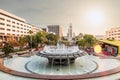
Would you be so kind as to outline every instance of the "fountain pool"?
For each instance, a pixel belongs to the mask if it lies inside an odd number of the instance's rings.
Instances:
[[[81,50],[80,50],[75,46],[73,47],[72,45],[72,49],[70,46],[69,48],[64,46],[64,47],[65,48],[61,47],[56,48],[56,46],[52,47],[54,46],[51,47],[47,46],[49,47],[45,47],[44,50],[41,51],[36,54],[38,55],[34,55],[30,57],[16,57],[8,59],[4,59],[4,63],[2,69],[1,70],[9,73],[14,75],[21,76],[21,80],[24,77],[28,77],[31,79],[67,79],[84,79],[88,78],[90,79],[98,77],[98,79],[102,77],[103,76],[110,75],[114,73],[118,73],[120,70],[120,61],[115,59],[100,59],[99,57],[91,55],[89,55],[85,52]],[[61,52],[60,52],[61,50],[65,50]],[[68,51],[71,50],[70,52]],[[17,80],[16,77],[15,79]]]

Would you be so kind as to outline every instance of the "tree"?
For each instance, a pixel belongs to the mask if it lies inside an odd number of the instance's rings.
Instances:
[[[81,39],[83,38],[83,33],[79,33],[78,38]]]
[[[6,54],[4,55],[8,56],[8,54],[14,51],[13,45],[12,47],[9,43],[4,43],[4,48],[3,46],[2,51]]]
[[[55,45],[57,43],[58,39],[57,35],[56,35],[52,33],[46,35],[47,40],[47,44],[51,45]]]
[[[35,47],[37,44],[36,36],[34,35],[30,35],[32,36],[28,35],[23,38],[26,43],[28,43],[29,47]]]
[[[85,34],[83,37],[83,38],[85,41],[85,46],[88,47],[93,46],[96,42],[96,38],[94,38],[94,36],[89,34]]]
[[[79,45],[78,46],[84,47],[85,45],[85,40],[83,39],[80,40],[75,43]]]
[[[25,37],[20,37],[18,43],[19,41],[20,46],[22,47],[26,44]]]
[[[81,40],[83,37],[83,33],[79,33],[79,35],[77,36],[75,36],[74,40],[77,41]]]
[[[97,41],[95,37],[94,39],[94,36],[89,34],[85,34],[84,36],[83,34],[83,38],[77,41],[76,44],[82,47],[90,47],[94,45]]]
[[[36,35],[37,44],[42,44],[46,42],[46,33],[44,32],[37,32]]]
[[[34,32],[31,30],[30,29],[28,33],[31,34]]]

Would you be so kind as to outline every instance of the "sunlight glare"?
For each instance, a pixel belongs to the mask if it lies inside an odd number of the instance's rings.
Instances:
[[[96,45],[94,48],[94,51],[97,53],[101,53],[102,49],[100,45]]]
[[[103,16],[101,12],[97,11],[90,11],[89,13],[88,11],[87,18],[89,22],[89,23],[94,24],[98,24],[102,23],[103,19]]]

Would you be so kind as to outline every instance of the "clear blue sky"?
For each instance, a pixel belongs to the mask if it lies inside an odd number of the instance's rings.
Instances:
[[[41,27],[45,27],[50,24],[58,24],[62,26],[63,31],[64,35],[66,35],[68,27],[69,27],[69,23],[72,23],[73,27],[73,31],[77,34],[81,32],[83,33],[98,34],[105,34],[105,31],[110,28],[112,27],[116,27],[120,26],[120,0],[0,0],[0,8],[9,12],[25,19],[30,23],[33,24],[37,25]]]

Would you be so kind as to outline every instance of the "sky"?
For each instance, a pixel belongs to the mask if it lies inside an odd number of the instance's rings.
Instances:
[[[47,27],[47,25],[59,25],[62,27],[63,35],[66,35],[68,31],[68,26],[69,28],[70,23],[72,23],[73,31],[77,36],[80,33],[98,35],[105,35],[105,31],[108,30],[113,27],[120,27],[120,0],[0,0],[0,9],[2,9],[9,12],[26,20],[28,23],[33,24],[40,27]]]

